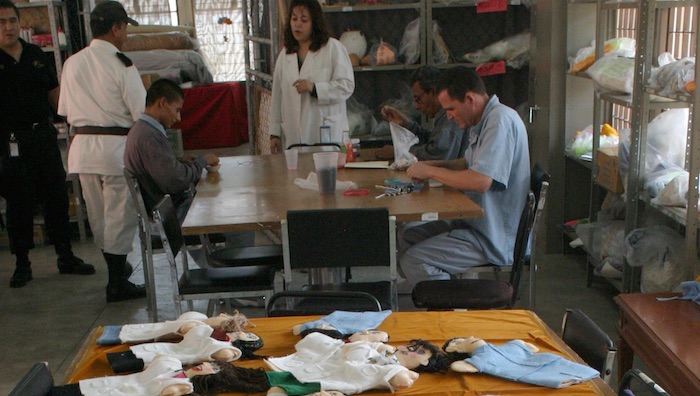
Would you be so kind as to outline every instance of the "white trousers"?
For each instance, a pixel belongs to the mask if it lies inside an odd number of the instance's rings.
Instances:
[[[106,253],[117,255],[125,255],[131,252],[134,239],[138,224],[138,217],[124,176],[92,174],[81,174],[79,176],[82,188],[83,197],[85,201],[89,222],[94,238],[95,245]]]

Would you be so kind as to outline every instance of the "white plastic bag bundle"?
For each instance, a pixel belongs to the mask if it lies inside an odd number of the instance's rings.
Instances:
[[[610,91],[631,94],[633,90],[634,72],[634,66],[635,60],[627,58],[614,56],[605,56],[595,62],[592,66],[588,68],[588,73],[594,81],[599,91]]]
[[[419,142],[418,137],[409,130],[395,123],[390,123],[390,127],[392,139],[392,143],[394,148],[394,162],[390,165],[390,169],[397,170],[406,169],[411,165],[417,161],[417,157],[410,152],[410,148]]]
[[[687,93],[687,85],[695,80],[695,57],[684,58],[676,61],[669,52],[659,55],[659,67],[652,70],[649,81],[650,86],[659,90],[659,94],[664,95],[668,95],[674,93]]]
[[[667,292],[676,290],[684,279],[685,272],[683,266],[686,261],[686,255],[684,239],[677,231],[665,226],[654,226],[632,230],[625,239],[625,257],[629,265],[642,268],[641,281],[641,292],[648,293]]]
[[[518,69],[528,63],[530,46],[530,32],[524,32],[496,42],[482,49],[464,55],[463,59],[471,63],[480,64],[496,60],[506,60],[509,66]]]

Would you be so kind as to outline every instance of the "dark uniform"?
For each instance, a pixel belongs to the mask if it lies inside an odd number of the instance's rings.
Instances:
[[[15,282],[14,276],[10,286],[21,287],[32,277],[27,253],[33,246],[33,214],[37,201],[42,206],[47,234],[57,253],[60,273],[94,273],[94,268],[74,256],[71,248],[68,209],[68,195],[65,182],[66,175],[57,142],[57,132],[53,125],[54,110],[49,102],[47,93],[59,86],[53,64],[38,46],[27,43],[20,39],[23,49],[19,62],[0,49],[0,194],[7,201],[7,225],[12,253],[17,257],[17,272],[28,272],[25,282]]]

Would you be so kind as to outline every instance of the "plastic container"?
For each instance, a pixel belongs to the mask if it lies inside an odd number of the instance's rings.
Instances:
[[[343,131],[343,149],[340,151],[345,153],[346,157],[346,163],[353,162],[355,161],[355,153],[354,153],[351,140],[349,136],[349,131]]]
[[[318,152],[313,154],[313,158],[318,181],[319,192],[322,195],[334,194],[336,187],[336,181],[338,158],[338,152]]]
[[[360,149],[360,139],[358,138],[353,138],[352,140],[351,138],[352,150],[353,154],[355,159],[361,156]]]

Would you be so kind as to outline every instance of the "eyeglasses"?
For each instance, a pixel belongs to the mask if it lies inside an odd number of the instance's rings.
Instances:
[[[424,92],[417,96],[414,95],[413,98],[415,102],[417,105],[421,105],[422,103],[423,97],[429,92],[427,91],[422,91]]]

